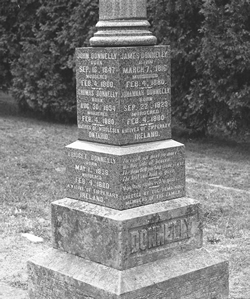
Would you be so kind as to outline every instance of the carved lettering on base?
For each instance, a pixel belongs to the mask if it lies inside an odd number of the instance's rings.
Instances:
[[[182,241],[191,237],[192,221],[191,216],[186,218],[182,218],[165,221],[152,224],[138,228],[134,228],[129,232],[130,238],[130,250],[131,254],[137,253],[156,248],[165,246],[171,243]]]

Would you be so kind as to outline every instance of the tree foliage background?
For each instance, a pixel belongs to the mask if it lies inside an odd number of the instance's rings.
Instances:
[[[148,0],[148,12],[153,31],[158,39],[159,43],[171,45],[172,53],[172,108],[174,116],[189,128],[205,133],[210,130],[220,129],[224,132],[238,132],[250,128],[250,0]],[[94,31],[94,26],[98,19],[98,0],[1,0],[0,17],[0,89],[11,91],[17,100],[21,109],[25,110],[29,109],[50,118],[69,121],[76,118],[74,52],[76,47],[88,46],[88,41]]]

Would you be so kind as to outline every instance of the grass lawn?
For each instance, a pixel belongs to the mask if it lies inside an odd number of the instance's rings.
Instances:
[[[50,247],[50,203],[65,196],[63,185],[65,178],[64,146],[77,140],[77,126],[69,126],[44,122],[18,116],[0,116],[0,240],[0,285],[10,286],[17,292],[24,290],[21,294],[12,297],[18,299],[27,298],[27,283],[26,262],[28,258]],[[186,145],[186,162],[187,196],[197,199],[202,203],[204,215],[204,246],[209,253],[219,253],[230,261],[230,299],[250,299],[250,185],[249,181],[250,171],[250,156],[249,147],[241,145],[208,142],[188,141]],[[20,235],[26,232],[32,233],[45,239],[43,243],[37,244],[31,243]],[[9,299],[8,295],[0,287],[0,299]]]

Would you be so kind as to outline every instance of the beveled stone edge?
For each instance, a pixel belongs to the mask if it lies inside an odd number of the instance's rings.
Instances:
[[[90,39],[90,45],[93,47],[102,47],[113,46],[118,45],[116,46],[122,47],[120,46],[126,47],[127,45],[132,46],[142,46],[155,45],[157,41],[156,39],[157,38],[152,35],[148,34],[149,35],[142,35],[140,36],[138,31],[138,35],[130,36],[132,35],[126,36],[94,36],[94,37]]]
[[[95,152],[119,156],[134,154],[153,151],[158,150],[162,150],[170,148],[179,147],[185,147],[183,144],[173,140],[174,139],[168,139],[170,140],[156,141],[150,142],[137,144],[133,144],[121,146],[106,144],[99,143],[95,142],[78,140],[66,146],[67,149],[85,150],[86,151]]]
[[[118,28],[131,27],[142,27],[146,28],[150,26],[150,23],[146,20],[148,19],[128,19],[130,20],[124,19],[117,20],[119,19],[115,20],[99,20],[97,24],[96,25],[97,28],[114,28],[112,29],[116,30],[118,26]]]
[[[170,45],[146,45],[141,47],[145,48],[149,48],[147,49],[154,48],[165,48],[167,47],[170,52]],[[91,50],[100,51],[100,48],[98,47],[77,47],[76,46],[75,51],[84,50],[86,51],[86,48],[89,52]],[[113,47],[103,47],[103,50],[107,51],[112,50],[119,50],[119,47],[115,46]],[[129,46],[125,48],[131,49],[130,48],[132,49],[136,47],[133,46]],[[120,47],[121,50],[124,50],[124,47]],[[82,58],[78,58],[76,59],[80,59]]]
[[[122,215],[128,213],[118,213],[113,217],[109,215],[110,208],[105,209],[107,213],[95,213],[96,210],[100,211],[99,207],[92,204],[86,204],[66,198],[59,202],[55,202],[51,204],[52,226],[52,243],[54,248],[60,249],[72,254],[76,254],[81,257],[120,270],[128,269],[145,263],[149,263],[159,259],[169,258],[176,254],[202,247],[203,234],[202,229],[202,225],[200,211],[200,204],[196,201],[189,199],[187,203],[182,206],[169,204],[165,206],[160,207],[155,211],[149,208],[146,214],[141,213],[146,209],[136,209],[136,214],[129,218]],[[60,246],[57,239],[57,219],[58,215],[62,215],[62,211],[67,214],[74,212],[76,217],[80,222],[83,218],[88,219],[88,223],[95,219],[93,223],[109,223],[108,239],[113,238],[121,240],[117,244],[117,253],[110,259],[105,258],[105,255],[91,257],[83,247],[79,246],[76,252],[73,247],[65,245],[64,241]],[[192,231],[190,235],[184,239],[177,239],[170,244],[165,243],[164,246],[154,246],[153,250],[141,251],[134,255],[128,252],[129,246],[130,230],[134,231],[147,226],[152,222],[152,226],[185,218],[193,219],[192,224]],[[70,230],[69,235],[73,235]],[[116,231],[112,237],[112,232]],[[73,242],[68,240],[69,244]],[[119,257],[116,255],[120,252]],[[118,228],[114,230],[111,228]],[[66,225],[67,228],[67,220]]]
[[[207,270],[212,267],[223,267],[227,281],[229,276],[228,261],[216,255],[212,256],[206,249],[202,248],[177,255],[169,259],[163,259],[122,271],[80,258],[56,249],[50,249],[46,252],[31,258],[28,262],[28,267],[42,267],[54,272],[56,272],[56,277],[59,281],[62,276],[67,276],[67,282],[73,285],[81,283],[96,290],[97,289],[116,295],[120,295],[153,286],[157,288],[160,284],[175,278],[187,275],[204,269]],[[224,287],[228,289],[228,285]]]
[[[199,209],[201,205],[197,200],[185,197],[181,197],[183,198],[178,198],[167,201],[164,201],[142,206],[124,210],[118,210],[103,206],[94,204],[87,202],[77,200],[70,198],[65,198],[52,202],[52,205],[57,205],[66,207],[70,209],[73,209],[102,217],[105,217],[115,221],[127,221],[131,220],[135,218],[142,217],[153,214],[161,214],[168,210],[175,210],[189,206],[197,206]]]

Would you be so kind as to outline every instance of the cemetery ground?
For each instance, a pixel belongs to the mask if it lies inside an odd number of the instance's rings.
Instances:
[[[45,122],[26,117],[18,116],[15,110],[7,109],[4,105],[0,106],[0,267],[0,299],[28,299],[27,290],[27,278],[26,263],[28,259],[34,255],[42,252],[51,246],[50,241],[50,203],[65,196],[64,187],[65,174],[64,157],[64,147],[77,139],[77,130],[76,126],[65,125]],[[210,140],[182,140],[174,138],[186,144],[186,167],[187,195],[200,201],[203,207],[204,233],[204,248],[212,255],[218,253],[230,261],[230,299],[250,299],[250,181],[250,159],[249,144],[240,144]],[[33,243],[21,235],[24,233],[30,233],[43,238],[44,243]]]

